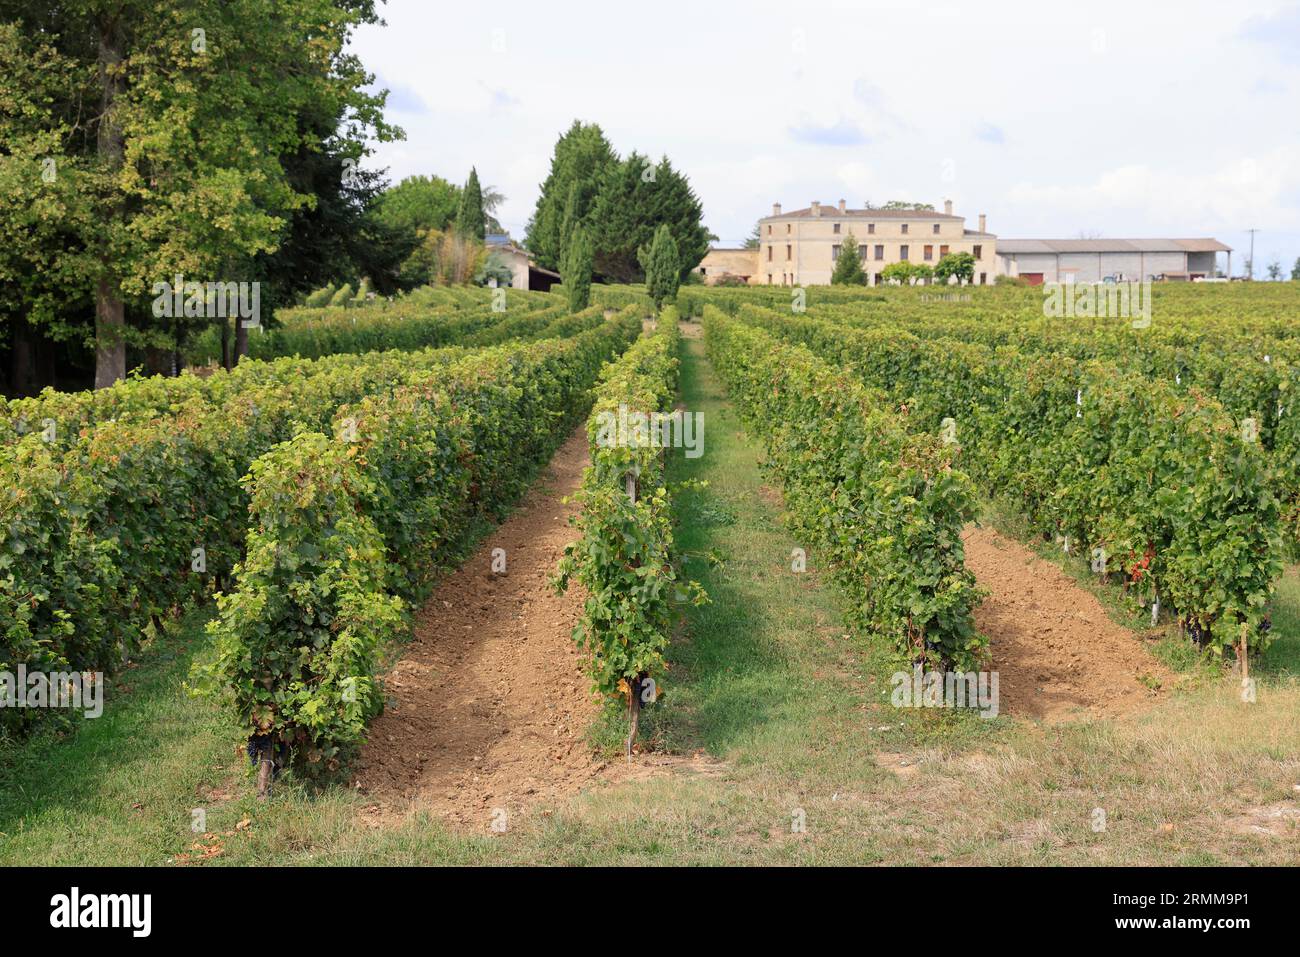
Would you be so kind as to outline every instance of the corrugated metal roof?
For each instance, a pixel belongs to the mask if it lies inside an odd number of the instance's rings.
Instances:
[[[1051,254],[1057,251],[1048,241],[1032,239],[1009,240],[1004,238],[997,243],[997,253],[1033,254],[1034,253]]]
[[[1208,252],[1231,251],[1231,247],[1212,238],[1204,238],[1182,239],[1176,240],[1187,252]]]
[[[1150,238],[1128,239],[1013,239],[1003,238],[998,240],[997,253],[1029,254],[1084,253],[1145,253],[1168,252],[1208,252],[1231,251],[1230,247],[1212,238],[1170,239]]]

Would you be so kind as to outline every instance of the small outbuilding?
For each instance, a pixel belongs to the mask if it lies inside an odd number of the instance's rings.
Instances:
[[[496,255],[508,264],[512,273],[511,287],[516,289],[540,291],[547,291],[556,283],[561,281],[560,273],[536,265],[530,258],[527,251],[517,246],[506,235],[488,235],[485,241],[489,254]]]

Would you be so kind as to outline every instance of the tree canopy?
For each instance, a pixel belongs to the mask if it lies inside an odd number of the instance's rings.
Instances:
[[[526,232],[526,245],[540,266],[561,271],[562,248],[570,235],[561,229],[572,190],[573,225],[584,222],[606,171],[617,164],[617,156],[598,125],[585,125],[576,120],[555,145],[549,174],[541,186],[534,213]]]
[[[253,281],[259,258],[275,254],[291,232],[296,214],[316,205],[306,153],[331,152],[336,161],[361,159],[367,138],[388,139],[400,133],[381,118],[385,95],[364,90],[374,79],[344,47],[356,26],[377,20],[372,1],[286,0],[270,6],[257,0],[188,0],[180,8],[129,0],[113,4],[84,0],[50,5],[0,0],[0,54],[6,65],[0,80],[0,194],[6,244],[0,274],[40,272],[30,291],[41,307],[30,314],[55,338],[81,337],[96,347],[96,385],[107,385],[125,375],[126,345],[155,346],[172,342],[179,316],[160,322],[148,310],[153,284],[180,274],[195,280]],[[94,302],[93,327],[84,308]]]
[[[378,196],[375,208],[375,218],[388,227],[414,235],[418,232],[430,230],[446,230],[455,220],[461,204],[461,189],[439,176],[414,175],[407,177]]]
[[[934,269],[934,276],[941,281],[947,281],[952,277],[968,283],[973,281],[975,262],[973,255],[968,252],[959,252],[957,253],[950,253],[942,257]]]
[[[904,285],[910,284],[918,280],[925,280],[933,277],[935,271],[927,264],[908,261],[898,261],[887,265],[881,270],[880,274],[884,282],[897,282]]]
[[[617,282],[639,282],[646,276],[638,251],[651,245],[659,226],[667,226],[677,246],[679,279],[683,279],[705,257],[711,236],[702,224],[703,209],[687,178],[664,156],[657,163],[636,150],[620,160],[597,125],[584,125],[576,121],[557,142],[549,177],[543,182],[534,215],[529,225],[526,244],[540,265],[549,266],[552,258],[562,260],[565,240],[578,225],[586,229],[592,245],[594,275]]]

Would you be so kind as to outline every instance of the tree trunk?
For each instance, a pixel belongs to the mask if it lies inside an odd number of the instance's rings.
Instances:
[[[100,21],[100,37],[98,55],[98,76],[101,93],[101,114],[98,127],[97,148],[101,163],[110,171],[116,171],[122,165],[124,152],[123,134],[116,116],[115,102],[122,91],[123,81],[119,69],[122,58],[122,38],[117,17]],[[115,279],[114,264],[107,254],[101,265],[101,274],[96,283],[96,360],[95,388],[104,388],[125,377],[126,361],[124,307]],[[116,219],[122,212],[118,203],[110,211],[111,218]]]
[[[222,368],[228,371],[232,368],[229,341],[229,325],[225,318],[220,318],[221,332],[221,360]]]
[[[256,785],[257,799],[262,800],[269,798],[274,774],[274,754],[273,747],[268,737],[263,750],[259,751],[259,761]]]
[[[248,330],[242,318],[237,314],[234,319],[235,335],[234,355],[233,356],[232,367],[237,364],[240,359],[248,353]]]
[[[58,387],[57,364],[57,344],[41,332],[40,333],[33,327],[29,327],[34,337],[33,345],[35,358],[35,392],[47,386]]]
[[[125,378],[126,368],[124,305],[110,279],[100,278],[96,288],[96,358],[95,389],[105,388]]]
[[[24,397],[33,394],[32,386],[33,370],[32,350],[33,346],[31,330],[26,320],[17,316],[12,322],[11,363],[9,390],[13,397]]]

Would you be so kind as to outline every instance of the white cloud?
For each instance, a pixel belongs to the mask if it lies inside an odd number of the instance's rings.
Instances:
[[[1258,157],[1241,157],[1212,170],[1189,172],[1136,163],[1108,170],[1089,183],[1074,185],[1050,185],[1025,182],[1012,186],[1007,193],[1011,205],[1044,220],[1069,224],[1059,235],[1072,235],[1069,230],[1111,223],[1133,230],[1146,227],[1148,235],[1199,234],[1221,230],[1238,230],[1251,226],[1270,230],[1293,229],[1300,220],[1300,210],[1293,205],[1300,183],[1300,145],[1276,149]]]
[[[650,16],[644,8],[577,3],[563,16],[523,0],[498,0],[489,23],[473,8],[392,0],[382,9],[389,26],[361,30],[354,48],[365,64],[428,107],[422,114],[393,115],[410,139],[381,147],[374,164],[391,166],[393,177],[431,172],[460,183],[473,165],[508,195],[500,217],[519,232],[530,214],[556,138],[576,118],[600,123],[617,149],[669,156],[690,178],[703,203],[708,227],[725,239],[743,238],[775,200],[794,208],[814,199],[941,201],[949,196],[966,216],[988,212],[990,229],[1004,236],[1073,235],[1084,228],[1108,235],[1211,234],[1239,248],[1250,225],[1268,230],[1285,262],[1300,254],[1300,187],[1295,180],[1297,131],[1279,89],[1300,89],[1300,75],[1284,41],[1295,22],[1277,0],[1236,0],[1230,11],[1214,0],[1184,0],[1174,17],[1161,5],[1097,0],[1084,7],[1015,0],[940,9],[891,0],[866,5],[842,0],[806,0],[793,21],[775,0],[704,3],[663,0]],[[804,53],[794,51],[794,30],[803,30]],[[1240,163],[1253,156],[1255,173],[1243,172]]]

